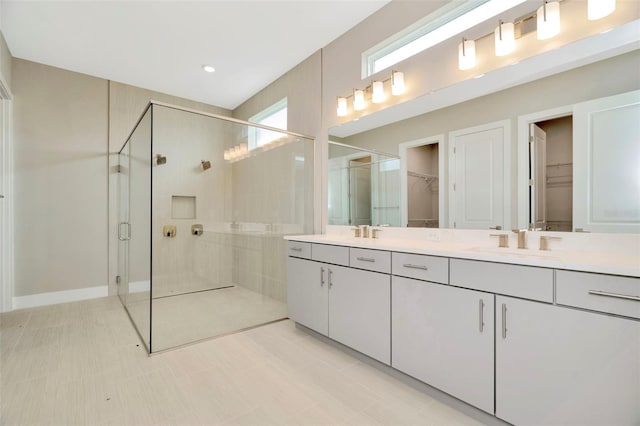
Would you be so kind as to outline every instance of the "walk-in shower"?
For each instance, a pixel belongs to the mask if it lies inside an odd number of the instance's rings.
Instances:
[[[286,317],[286,247],[282,235],[313,232],[314,141],[307,137],[254,124],[151,101],[119,153],[118,294],[149,352],[156,352],[195,341],[240,330]],[[264,143],[257,137],[261,128],[278,134]]]

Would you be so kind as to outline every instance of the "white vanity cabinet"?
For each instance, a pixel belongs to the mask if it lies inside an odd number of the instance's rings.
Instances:
[[[287,260],[288,276],[288,316],[297,322],[386,364],[390,364],[390,275],[343,266],[349,264],[349,248],[312,243],[310,253],[311,260],[296,257],[308,251],[289,250],[290,256]],[[390,261],[390,254],[386,252],[360,251],[357,256],[368,259],[372,256],[376,258],[385,252]],[[371,264],[377,266],[375,262],[363,261],[361,267]]]
[[[457,288],[445,285],[394,276],[392,280],[392,363],[393,367],[492,414],[494,409],[494,294]]]
[[[581,425],[640,425],[640,321],[496,295],[496,416],[515,425],[566,424]]]
[[[391,352],[390,345],[391,334],[390,327],[390,275],[340,266],[329,266],[329,337],[352,348],[388,365],[390,361]]]
[[[287,293],[288,301],[287,305],[289,318],[323,335],[328,335],[328,305],[329,301],[328,286],[328,269],[329,265],[301,258],[287,257],[288,278]]]

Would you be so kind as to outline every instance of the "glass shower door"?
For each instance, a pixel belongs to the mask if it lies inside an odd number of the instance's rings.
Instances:
[[[120,153],[119,191],[118,256],[118,269],[119,275],[118,294],[148,352],[152,352],[151,339],[151,257],[150,233],[151,219],[151,169],[153,161],[151,157],[151,134],[152,109],[148,108],[124,146]]]
[[[117,293],[123,305],[126,306],[129,289],[129,242],[130,234],[129,211],[129,144],[126,144],[119,154],[118,179],[119,206],[117,231],[118,235],[118,275],[116,279],[117,289]]]

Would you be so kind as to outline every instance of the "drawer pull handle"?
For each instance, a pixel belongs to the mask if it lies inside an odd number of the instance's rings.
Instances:
[[[302,252],[302,248],[298,247],[294,247],[290,249],[292,250],[290,251]]]
[[[616,298],[628,300],[639,301],[640,303],[640,297],[636,296],[612,293],[600,291],[593,290],[589,290],[588,292],[589,294],[599,296]]]
[[[374,258],[358,257],[357,258],[358,261],[363,261],[368,262],[375,263],[375,259]]]
[[[506,316],[507,312],[507,308],[506,304],[502,304],[502,338],[505,339],[506,339],[507,331],[507,322],[506,324],[507,318]]]
[[[324,275],[325,269],[326,268],[322,267],[320,269],[321,275],[320,273],[321,277],[321,287],[324,286],[325,282]]]
[[[479,332],[482,333],[483,331],[484,321],[483,317],[484,303],[482,299],[480,299],[479,302]]]
[[[333,271],[329,268],[328,269],[328,282],[329,288],[332,288],[333,285],[332,278]]]
[[[413,269],[426,270],[424,271],[428,270],[428,266],[410,264],[403,264],[403,267]]]

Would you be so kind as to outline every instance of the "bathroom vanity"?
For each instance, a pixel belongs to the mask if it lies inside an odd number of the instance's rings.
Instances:
[[[538,250],[541,236],[552,236],[538,232],[528,235],[530,249],[500,248],[487,231],[383,229],[381,239],[351,237],[347,227],[341,234],[288,237],[288,316],[298,323],[510,423],[518,425],[531,424],[631,425],[640,423],[640,248],[638,236],[623,236],[618,253],[597,250],[621,237],[589,235],[566,235],[561,243],[542,238],[544,250]]]

